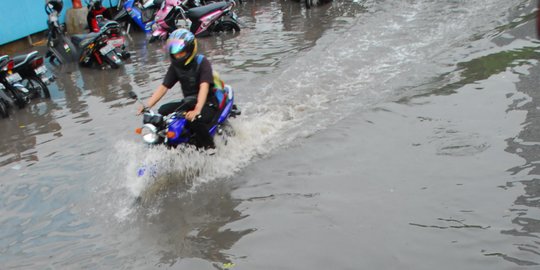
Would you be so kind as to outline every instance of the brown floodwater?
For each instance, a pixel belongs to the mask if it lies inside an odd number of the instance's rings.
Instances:
[[[440,269],[536,269],[540,267],[539,152],[538,98],[540,46],[535,34],[536,2],[531,0],[431,1],[337,1],[310,10],[294,0],[245,1],[235,9],[243,25],[239,34],[199,38],[200,49],[235,92],[242,115],[230,122],[236,134],[224,140],[219,137],[215,156],[184,149],[147,148],[134,131],[142,122],[136,114],[137,104],[128,97],[131,90],[145,100],[161,82],[169,64],[161,42],[149,44],[142,32],[132,31],[128,37],[132,58],[117,70],[95,70],[72,65],[47,67],[58,79],[50,86],[51,100],[35,100],[29,106],[0,121],[0,269]],[[178,85],[166,95],[166,100],[182,97]],[[155,173],[138,176],[139,168],[151,169]]]

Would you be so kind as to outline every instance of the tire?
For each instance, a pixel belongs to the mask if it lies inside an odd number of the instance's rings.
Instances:
[[[8,109],[7,102],[0,98],[0,117],[5,118],[7,118],[9,115],[9,113]]]
[[[50,93],[48,88],[44,82],[42,80],[35,76],[28,76],[30,77],[25,77],[21,83],[22,84],[30,91],[30,98],[42,98],[42,99],[46,98],[50,98]]]
[[[305,0],[306,9],[307,7],[308,9],[315,6],[317,1],[313,0]]]
[[[230,20],[223,20],[216,25],[213,30],[215,32],[221,32],[236,33],[240,32],[240,28],[238,24],[234,21]]]
[[[16,85],[5,86],[7,87],[12,99],[13,99],[14,104],[20,109],[24,108],[29,102],[29,96],[28,98],[29,92],[28,94],[23,92],[20,88],[24,87],[21,85],[16,84]]]

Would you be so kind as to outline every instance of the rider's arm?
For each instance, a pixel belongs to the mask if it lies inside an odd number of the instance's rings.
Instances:
[[[145,107],[148,109],[149,109],[155,105],[167,92],[169,88],[165,86],[162,84],[156,89],[152,95],[148,100]],[[138,115],[142,113],[145,108],[142,106],[138,109],[137,113]]]
[[[167,92],[169,88],[168,88],[162,84],[154,91],[154,92],[150,98],[147,102],[147,108],[150,108],[154,106]]]

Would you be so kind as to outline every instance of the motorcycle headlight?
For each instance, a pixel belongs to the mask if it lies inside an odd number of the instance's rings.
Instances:
[[[157,133],[158,130],[157,129],[154,125],[148,124],[144,124],[141,130],[141,134],[143,138],[144,141],[149,144],[154,144],[158,142],[160,138],[158,134]]]

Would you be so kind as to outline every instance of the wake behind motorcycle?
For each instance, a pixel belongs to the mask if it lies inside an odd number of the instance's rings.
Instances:
[[[135,131],[142,136],[144,142],[150,145],[157,145],[161,144],[174,148],[181,145],[196,145],[195,136],[189,129],[188,121],[184,116],[186,112],[194,108],[196,101],[196,97],[185,97],[182,104],[175,112],[168,115],[162,115],[145,108],[143,118],[143,126]],[[233,90],[229,85],[225,85],[222,90],[218,88],[215,93],[219,103],[218,112],[212,122],[209,132],[212,137],[216,134],[224,134],[229,127],[228,119],[240,115],[240,111],[234,103],[234,97]],[[137,100],[144,105],[138,98],[134,92],[130,92],[130,97]]]
[[[156,21],[150,42],[154,41],[158,39],[165,40],[169,34],[178,28],[179,20],[186,22],[191,32],[198,36],[206,36],[213,32],[239,32],[240,28],[237,16],[232,9],[235,5],[235,1],[223,1],[211,3],[207,5],[190,8],[190,0],[166,0],[156,15]]]

